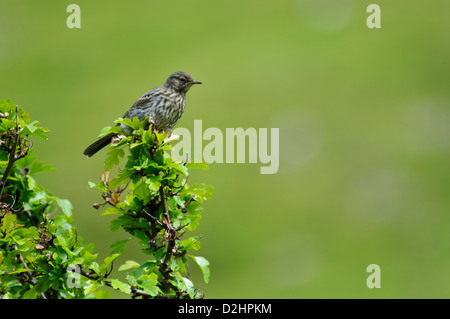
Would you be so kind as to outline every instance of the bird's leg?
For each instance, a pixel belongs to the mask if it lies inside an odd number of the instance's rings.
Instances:
[[[152,126],[151,131],[152,129],[152,134],[155,130],[155,128],[156,124],[152,117],[149,117],[148,121],[151,126]]]
[[[114,136],[111,141],[112,144],[116,144],[120,142],[120,141],[127,136],[123,135],[116,135],[118,136]]]

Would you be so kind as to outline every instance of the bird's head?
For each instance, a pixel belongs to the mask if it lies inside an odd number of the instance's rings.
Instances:
[[[172,89],[176,91],[185,93],[189,90],[192,85],[197,84],[202,84],[202,82],[196,81],[187,73],[186,72],[178,71],[180,72],[176,72],[169,76],[169,77],[164,85],[164,86]]]

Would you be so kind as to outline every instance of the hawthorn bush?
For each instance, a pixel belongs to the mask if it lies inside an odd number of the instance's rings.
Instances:
[[[31,121],[29,114],[7,100],[0,100],[0,237],[0,298],[36,298],[47,299],[70,298],[104,298],[105,294],[101,287],[117,289],[135,298],[203,298],[203,293],[197,290],[189,277],[189,262],[196,264],[200,267],[205,283],[209,280],[209,263],[205,258],[189,253],[200,248],[199,236],[183,238],[186,232],[194,230],[199,224],[203,209],[201,204],[212,196],[213,188],[208,185],[187,185],[187,178],[191,168],[207,169],[206,164],[183,163],[175,161],[168,155],[172,147],[167,140],[167,135],[155,132],[147,119],[141,122],[136,119],[120,119],[115,122],[127,124],[135,130],[131,136],[116,139],[116,143],[110,146],[105,162],[105,168],[99,183],[88,182],[91,187],[101,192],[102,202],[92,205],[98,209],[104,209],[102,215],[113,215],[118,216],[110,223],[111,232],[121,228],[129,234],[128,238],[111,244],[112,253],[100,262],[92,244],[85,244],[73,225],[72,206],[68,200],[58,198],[36,182],[34,177],[38,172],[55,170],[32,155],[32,137],[45,138],[49,130],[36,121]],[[118,270],[126,273],[126,282],[112,277],[114,263],[124,251],[131,238],[136,238],[148,259],[142,263],[130,260],[119,266]],[[101,135],[112,132],[120,134],[120,126],[103,128]],[[127,154],[125,166],[119,166],[120,161]]]

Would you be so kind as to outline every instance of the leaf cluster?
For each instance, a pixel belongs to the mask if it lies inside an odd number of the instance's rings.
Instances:
[[[130,236],[111,245],[112,253],[99,263],[93,244],[84,244],[72,222],[72,205],[68,200],[59,198],[37,183],[35,177],[39,172],[55,170],[37,159],[32,153],[32,138],[45,138],[49,130],[36,121],[32,121],[27,113],[9,100],[0,100],[0,298],[39,298],[43,299],[72,298],[105,298],[108,294],[100,287],[107,287],[119,290],[135,298],[200,298],[204,295],[197,290],[189,277],[189,261],[200,267],[205,283],[210,279],[209,263],[205,258],[189,253],[200,248],[199,236],[184,237],[185,233],[197,228],[203,212],[202,203],[212,196],[213,188],[205,184],[187,185],[190,168],[208,169],[206,165],[175,162],[168,154],[172,147],[169,143],[165,143],[166,135],[154,131],[148,121],[121,119],[115,121],[129,126],[134,130],[132,136],[117,138],[109,149],[105,162],[105,170],[99,183],[89,183],[91,187],[100,190],[103,202],[94,204],[95,208],[107,207],[101,215],[114,215],[115,219],[111,223],[111,231],[123,228]],[[126,273],[126,282],[112,277],[113,265],[124,251],[131,238],[137,239],[147,260],[141,263],[129,259],[117,269]],[[103,128],[101,135],[110,133],[121,134],[120,126]],[[118,167],[127,152],[126,163],[118,169],[116,176],[112,176],[113,169]]]
[[[70,285],[68,266],[82,265],[87,272],[93,271],[91,265],[96,256],[93,252],[93,244],[84,245],[72,224],[72,204],[67,200],[58,198],[36,182],[35,175],[41,172],[54,170],[51,166],[45,164],[32,155],[32,137],[45,138],[49,130],[36,121],[31,121],[29,114],[7,100],[0,100],[0,172],[1,176],[0,219],[0,298],[81,298],[86,297],[80,285]],[[64,214],[56,214],[59,210]]]
[[[200,238],[196,236],[183,238],[186,232],[197,228],[203,211],[201,204],[212,196],[213,190],[211,186],[202,184],[186,185],[190,168],[208,169],[205,164],[193,164],[174,161],[169,155],[172,145],[166,142],[168,134],[155,132],[147,118],[142,121],[135,119],[120,119],[115,122],[130,126],[133,130],[133,134],[127,137],[121,136],[109,149],[105,163],[105,171],[99,183],[90,183],[90,186],[102,192],[103,203],[94,204],[94,208],[106,207],[102,215],[116,215],[110,226],[112,231],[122,228],[130,234],[129,238],[112,244],[113,253],[119,255],[124,251],[126,243],[132,238],[136,238],[149,259],[141,264],[134,261],[128,261],[119,267],[119,271],[127,271],[126,282],[115,281],[110,283],[115,287],[135,297],[139,295],[149,298],[198,298],[202,296],[189,278],[189,260],[200,266],[205,283],[209,281],[209,263],[205,258],[189,254],[189,250],[198,250],[200,246]],[[125,149],[129,151],[125,164],[114,177],[111,176],[112,168],[118,166],[121,158],[125,158]],[[120,127],[104,128],[101,134],[120,133]]]

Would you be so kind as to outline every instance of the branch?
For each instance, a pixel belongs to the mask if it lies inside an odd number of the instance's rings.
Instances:
[[[192,201],[196,201],[195,196],[196,195],[192,195],[190,199],[185,203],[184,207],[181,208],[181,211],[182,213],[186,213],[187,212],[187,208]]]
[[[146,231],[146,234],[149,239],[149,244],[151,248],[155,250],[155,251],[159,249],[158,240],[158,234],[161,228],[159,228],[155,225],[157,225],[160,227],[164,227],[164,225],[155,217],[151,214],[146,211],[143,207],[142,211],[145,213],[144,218],[145,218],[150,221],[151,227],[151,232]],[[152,250],[149,251],[152,253]]]
[[[168,233],[168,243],[166,255],[164,260],[159,269],[163,276],[166,276],[170,271],[169,263],[173,253],[173,249],[175,246],[175,236],[176,232],[172,226],[169,214],[168,209],[166,198],[164,192],[164,186],[161,186],[159,190],[161,202],[163,203],[163,209],[164,219],[166,222],[166,233]]]
[[[34,285],[36,284],[36,280],[35,277],[28,266],[21,253],[18,254],[20,260],[23,265],[26,270],[27,268],[27,272],[30,278],[31,283]],[[41,291],[41,295],[42,299],[48,299],[46,295],[42,292]],[[17,245],[14,245],[14,249],[17,250],[19,250],[18,249]]]
[[[0,200],[1,200],[6,183],[8,177],[14,163],[17,160],[15,152],[16,150],[19,138],[18,139],[19,135],[18,114],[18,105],[16,105],[16,123],[14,140],[13,147],[10,149],[9,154],[9,161],[1,181],[0,184]]]

